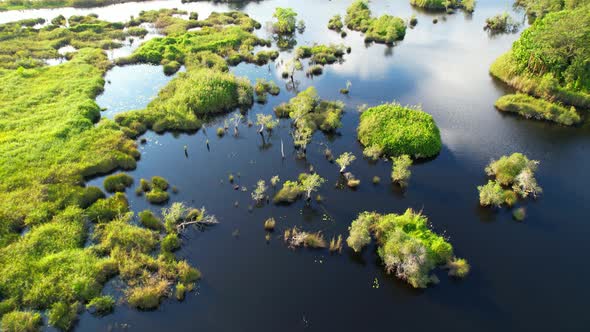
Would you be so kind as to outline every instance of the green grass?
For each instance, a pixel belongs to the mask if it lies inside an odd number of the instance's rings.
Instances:
[[[131,136],[136,136],[150,129],[159,132],[170,130],[181,131],[194,131],[200,128],[203,117],[213,114],[231,110],[241,106],[249,107],[252,103],[252,88],[248,80],[236,77],[232,74],[206,68],[200,68],[181,73],[159,92],[158,96],[150,103],[146,109],[128,112],[117,115],[115,121],[126,128]]]
[[[276,204],[290,204],[294,202],[302,196],[303,191],[299,183],[294,181],[286,181],[281,188],[273,198],[273,202]]]
[[[427,218],[421,214],[408,209],[403,215],[389,214],[383,215],[373,212],[363,212],[352,223],[349,229],[349,236],[346,241],[348,245],[358,252],[371,242],[371,234],[376,238],[378,246],[377,252],[381,259],[388,273],[393,273],[399,278],[404,280],[416,288],[425,288],[430,284],[438,281],[435,275],[430,272],[436,267],[447,263],[458,262],[454,255],[452,245],[441,236],[431,231]]]
[[[93,99],[102,89],[106,57],[100,50],[85,49],[79,51],[71,61],[59,66],[35,69],[0,71],[0,77],[4,83],[0,87],[0,172],[0,235],[4,236],[16,231],[25,224],[36,224],[48,221],[63,208],[69,205],[89,205],[87,199],[93,196],[82,187],[84,177],[109,172],[117,168],[134,169],[139,154],[133,141],[127,139],[114,123],[107,121],[94,125],[100,116],[100,109]]]
[[[117,173],[119,174],[110,175],[106,177],[103,183],[104,187],[106,191],[111,193],[116,192],[124,192],[126,188],[130,187],[133,183],[133,178],[125,173]]]
[[[346,51],[346,47],[343,45],[325,45],[318,44],[311,46],[301,46],[297,48],[296,53],[296,59],[303,59],[310,58],[311,62],[315,64],[319,64],[323,65],[330,64],[341,61]]]
[[[581,119],[579,115],[574,107],[568,107],[553,103],[524,94],[516,93],[518,94],[511,94],[500,97],[495,103],[495,107],[501,111],[515,113],[527,118],[539,120],[545,120],[568,126],[580,123]]]
[[[92,299],[86,306],[89,311],[96,315],[102,316],[111,313],[114,309],[116,303],[113,297],[109,296],[100,296]]]
[[[442,147],[439,129],[433,119],[432,116],[418,109],[413,109],[408,107],[404,107],[399,104],[391,103],[370,108],[363,112],[360,117],[360,123],[357,131],[359,141],[365,146],[375,146],[382,149],[383,153],[388,156],[397,156],[405,154],[417,158],[423,158],[432,157],[438,154]]]
[[[34,29],[30,23],[43,23],[44,19],[34,20],[24,20],[0,25],[0,68],[15,69],[20,67],[29,68],[45,66],[44,59],[53,59],[62,57],[57,50],[63,46],[70,45],[77,49],[89,47],[105,49],[110,49],[122,46],[121,41],[130,34],[124,30],[124,25],[120,23],[112,23],[98,20],[95,16],[79,16],[70,18],[69,27],[50,24],[39,29]],[[59,20],[54,20],[55,23],[60,24]]]
[[[70,304],[63,302],[55,302],[51,307],[48,313],[48,324],[57,328],[62,331],[67,331],[71,330],[74,324],[77,319],[79,303],[76,302],[72,304]]]
[[[40,331],[42,323],[42,319],[40,314],[35,312],[27,311],[14,311],[2,317],[1,325],[3,329],[2,330],[6,332],[31,332]]]
[[[35,9],[44,8],[55,8],[66,7],[85,8],[106,6],[114,4],[129,2],[148,1],[150,0],[4,0],[0,2],[0,11],[13,10]]]

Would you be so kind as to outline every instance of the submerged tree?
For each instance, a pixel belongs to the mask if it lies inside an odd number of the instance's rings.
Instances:
[[[335,161],[340,167],[340,173],[344,173],[347,167],[356,159],[355,155],[349,152],[345,152],[339,156]]]
[[[304,176],[300,176],[301,187],[304,192],[305,192],[307,201],[311,201],[311,196],[313,192],[317,191],[322,184],[325,183],[325,179],[320,176],[319,175],[314,173],[315,174],[305,174]]]
[[[293,136],[295,146],[299,148],[303,156],[307,155],[306,154],[306,149],[311,140],[313,132],[313,130],[307,126],[303,126],[295,129]]]
[[[230,118],[230,120],[234,127],[234,135],[237,136],[238,136],[238,128],[239,124],[243,118],[243,116],[241,113],[237,112]]]
[[[262,136],[263,131],[265,130],[269,132],[273,132],[271,131],[278,125],[279,121],[275,119],[274,120],[272,115],[257,114],[257,120],[256,124],[260,126],[259,132]]]

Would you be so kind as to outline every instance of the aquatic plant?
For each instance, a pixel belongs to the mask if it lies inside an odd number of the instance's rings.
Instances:
[[[168,201],[170,197],[169,198],[169,194],[165,191],[158,189],[152,189],[152,190],[147,193],[146,192],[146,197],[147,201],[153,204],[162,204]]]
[[[256,188],[252,191],[251,195],[252,199],[256,201],[258,203],[262,202],[266,196],[266,191],[268,188],[265,181],[260,179],[257,183]]]
[[[421,214],[409,209],[402,215],[394,214],[383,215],[373,212],[363,212],[351,223],[347,243],[356,253],[371,242],[371,233],[377,239],[378,247],[377,251],[388,273],[394,273],[399,278],[406,281],[415,288],[424,288],[431,284],[439,281],[431,272],[436,266],[444,264],[452,264],[459,265],[458,260],[454,257],[452,245],[443,238],[430,230],[427,218]],[[466,262],[462,266],[463,277],[468,271],[464,269]]]
[[[272,187],[276,187],[276,186],[280,181],[280,179],[278,175],[276,175],[272,177],[270,181]]]
[[[133,184],[133,178],[125,173],[120,173],[112,175],[106,177],[103,183],[104,187],[107,192],[122,192]]]
[[[513,218],[518,221],[523,221],[526,217],[526,209],[523,207],[522,207],[514,210],[512,216],[513,214]]]
[[[288,243],[289,247],[294,248],[300,247],[317,248],[325,248],[327,245],[326,241],[321,232],[311,233],[299,230],[297,227],[285,231],[284,241]]]
[[[484,29],[489,31],[493,33],[500,33],[504,32],[508,33],[517,31],[520,24],[512,18],[508,12],[503,12],[505,13],[500,14],[487,18],[485,24]]]
[[[412,164],[411,158],[407,155],[400,155],[402,156],[392,158],[393,166],[391,176],[393,182],[399,184],[402,188],[406,187],[411,176],[411,172],[409,168]]]
[[[391,103],[369,108],[360,115],[360,123],[357,131],[359,140],[364,146],[371,147],[377,147],[381,149],[386,156],[398,156],[404,154],[417,158],[423,158],[432,157],[438,154],[442,147],[439,129],[433,119],[432,116],[420,110],[402,106],[396,103]]]
[[[260,126],[259,133],[263,133],[264,130],[271,132],[279,123],[278,119],[274,119],[272,115],[269,115],[261,114],[260,113],[256,115],[256,124]]]
[[[63,331],[69,331],[73,326],[77,318],[78,312],[79,303],[68,304],[63,302],[57,302],[53,304],[48,312],[48,321],[49,325],[53,326]]]
[[[372,180],[373,184],[379,184],[381,180],[382,179],[378,176],[374,176]]]
[[[2,316],[1,324],[4,331],[10,332],[39,331],[42,324],[42,318],[40,314],[35,312],[29,311],[13,311]]]
[[[339,254],[342,250],[342,235],[338,235],[338,237],[337,238],[333,237],[332,238],[330,241],[329,247],[329,251],[332,253],[339,252]]]
[[[511,94],[500,97],[495,103],[495,107],[499,110],[505,112],[510,112],[518,114],[526,118],[540,120],[552,121],[566,126],[570,126],[581,122],[581,117],[573,106],[571,107],[563,106],[558,103],[553,103],[524,94],[519,93],[515,94]]]
[[[85,210],[83,214],[87,217],[89,221],[98,223],[105,222],[112,220],[116,217],[125,213],[129,211],[129,204],[127,199],[125,195],[121,193],[117,193],[112,196],[107,198],[103,198],[99,199]]]
[[[272,201],[276,204],[290,204],[296,201],[304,193],[299,183],[294,181],[286,181],[281,188],[274,197]]]
[[[310,174],[306,174],[304,173],[299,175],[299,182],[302,190],[306,195],[308,201],[311,200],[311,194],[319,189],[324,182],[325,184],[325,179],[321,177],[316,173]]]
[[[505,203],[505,195],[504,190],[500,184],[493,180],[489,180],[487,184],[482,186],[478,186],[480,205],[483,206],[490,206],[501,207],[502,204]]]
[[[266,220],[265,219],[264,225],[264,229],[268,231],[273,231],[275,228],[276,223],[275,219],[271,217]]]
[[[166,296],[169,288],[169,282],[165,280],[161,279],[150,278],[145,284],[140,285],[130,288],[126,292],[127,300],[130,306],[145,310],[152,310],[158,307],[162,298]]]
[[[344,45],[332,45],[315,44],[311,46],[301,46],[297,48],[295,54],[297,60],[305,59],[309,58],[312,64],[317,64],[322,65],[331,64],[342,60],[344,54],[346,49]]]
[[[363,155],[373,161],[378,161],[383,153],[383,149],[380,147],[376,145],[366,147],[363,151]]]
[[[451,276],[458,278],[463,278],[468,274],[470,270],[470,266],[466,260],[462,258],[454,258],[448,262],[446,266],[449,270],[448,274]]]
[[[341,15],[339,15],[337,14],[330,18],[329,22],[328,23],[328,29],[340,32],[344,26]]]

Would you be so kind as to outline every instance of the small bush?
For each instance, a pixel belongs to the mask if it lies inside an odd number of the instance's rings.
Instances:
[[[181,244],[181,242],[177,234],[173,233],[166,235],[163,239],[161,243],[161,250],[165,252],[172,252],[180,248]]]
[[[276,223],[275,219],[271,217],[272,218],[268,218],[264,223],[264,229],[268,231],[273,231],[275,227]]]
[[[153,214],[153,212],[149,210],[144,210],[138,214],[140,223],[146,228],[158,231],[163,229],[163,224],[161,220]]]
[[[466,260],[461,258],[453,258],[452,260],[447,263],[447,267],[449,270],[448,274],[453,277],[462,278],[466,277],[470,270],[470,266]]]
[[[144,310],[152,310],[158,307],[162,298],[166,296],[169,286],[168,282],[164,280],[151,279],[143,285],[136,286],[128,289],[126,293],[128,302],[130,306]]]
[[[225,135],[225,129],[221,127],[218,127],[216,131],[217,136],[222,137]]]
[[[328,23],[328,29],[340,32],[343,27],[342,19],[341,15],[336,15],[331,18],[330,19]]]
[[[479,200],[481,206],[493,206],[500,207],[505,201],[504,190],[500,184],[493,180],[489,180],[487,184],[483,186],[478,186],[477,188],[479,192]]]
[[[513,211],[513,218],[518,221],[523,221],[526,217],[526,209],[523,207],[519,208],[518,208]]]
[[[123,173],[120,173],[112,175],[106,177],[103,183],[104,187],[107,192],[122,192],[133,184],[133,178],[127,174]]]
[[[283,203],[286,204],[290,204],[294,202],[299,198],[300,198],[303,193],[301,186],[296,182],[290,181],[286,181],[281,189],[277,193],[274,197],[273,200],[275,204],[279,204]]]
[[[155,204],[162,204],[168,201],[169,199],[169,195],[167,192],[157,189],[152,189],[151,191],[146,194],[146,198],[150,203]]]
[[[85,307],[93,314],[101,316],[111,313],[114,309],[115,304],[115,300],[110,296],[101,296],[92,299]]]
[[[320,65],[313,65],[308,69],[307,73],[311,75],[318,76],[322,74],[323,72],[323,67]]]
[[[510,32],[516,32],[520,24],[512,18],[506,11],[504,13],[496,15],[492,17],[486,19],[486,23],[484,27],[487,31],[488,30],[493,33]]]
[[[156,189],[162,190],[164,191],[168,189],[169,185],[168,181],[162,177],[158,176],[155,176],[151,178],[151,183],[153,188]]]
[[[391,175],[392,180],[394,183],[398,183],[401,187],[406,187],[411,176],[411,172],[409,168],[412,164],[411,158],[407,155],[400,155],[402,156],[392,158],[393,162],[393,167]]]
[[[372,180],[373,184],[379,184],[381,180],[382,179],[378,176],[374,176]]]
[[[185,285],[181,283],[178,283],[176,286],[175,292],[175,296],[178,301],[183,301],[187,290]]]

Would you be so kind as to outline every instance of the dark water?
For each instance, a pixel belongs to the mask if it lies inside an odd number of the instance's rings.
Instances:
[[[81,331],[130,329],[136,331],[336,331],[410,330],[497,331],[587,331],[590,268],[585,257],[590,250],[588,218],[585,203],[589,201],[590,132],[584,128],[569,128],[502,115],[493,108],[494,100],[511,90],[489,77],[488,68],[495,58],[507,50],[518,35],[489,36],[482,29],[485,18],[511,8],[511,1],[479,0],[474,15],[453,14],[433,25],[434,15],[413,10],[406,0],[371,2],[374,14],[388,13],[407,18],[416,12],[419,22],[394,49],[381,45],[365,45],[361,36],[353,31],[345,40],[325,28],[329,17],[344,12],[351,1],[277,0],[237,6],[261,22],[269,21],[276,6],[292,6],[307,23],[307,31],[298,38],[298,44],[342,42],[353,48],[344,63],[326,67],[323,75],[312,80],[298,75],[299,90],[314,85],[322,98],[346,101],[347,109],[339,134],[330,138],[316,132],[306,161],[296,160],[286,120],[264,145],[255,129],[242,124],[239,137],[217,138],[214,130],[224,122],[223,116],[193,135],[148,133],[137,170],[130,172],[136,179],[162,175],[181,190],[171,198],[199,207],[204,206],[222,222],[204,232],[186,231],[179,257],[186,258],[204,273],[197,292],[192,294],[182,303],[167,299],[156,312],[140,312],[121,305],[114,314],[100,319],[84,313],[78,326]],[[322,230],[327,237],[340,234],[347,236],[347,227],[359,212],[367,210],[401,213],[408,207],[423,211],[437,231],[449,237],[458,256],[467,258],[473,269],[467,279],[455,282],[438,269],[440,284],[424,290],[413,290],[406,284],[384,273],[373,246],[358,255],[346,247],[341,255],[329,255],[327,251],[289,250],[280,239],[283,229],[297,225],[306,230]],[[413,166],[409,188],[404,192],[388,183],[391,163],[372,164],[362,158],[362,149],[356,140],[357,105],[374,105],[395,100],[403,104],[420,105],[434,117],[441,130],[444,148],[436,159]],[[539,200],[523,202],[529,214],[523,224],[512,220],[510,211],[479,208],[476,186],[487,182],[483,169],[490,159],[517,151],[541,162],[537,177],[546,192]],[[237,183],[250,189],[259,181],[278,174],[282,180],[294,179],[311,165],[328,181],[319,192],[326,201],[305,206],[301,201],[289,207],[266,206],[248,211],[250,192],[234,191],[227,180],[229,173],[240,174]],[[166,81],[164,74],[152,68],[116,68],[108,74],[112,85],[98,101],[112,113],[143,107]],[[79,12],[97,12],[104,19],[121,20],[145,8],[176,7],[195,9],[204,17],[212,10],[221,11],[236,7],[206,3],[181,5],[179,1],[160,1],[149,3],[121,5]],[[232,69],[236,74],[275,80],[283,88],[279,97],[270,97],[267,106],[256,105],[246,116],[254,121],[256,113],[271,113],[273,106],[292,97],[295,92],[287,92],[279,71],[272,66],[241,65]],[[349,150],[359,158],[349,168],[362,182],[357,191],[335,188],[339,178],[338,167],[327,162],[321,153],[326,144],[336,155]],[[265,242],[264,219],[273,216],[278,226],[269,243]],[[133,210],[157,209],[127,190]],[[350,80],[352,84],[350,96],[342,96],[338,92]],[[280,139],[284,142],[288,158],[280,160]],[[38,11],[34,13],[53,17],[61,11]],[[383,179],[376,187],[370,182],[375,174]],[[188,145],[189,158],[184,156],[183,145]],[[94,185],[101,185],[101,178],[90,181]],[[381,287],[371,288],[376,277]],[[211,148],[208,152],[205,142],[208,138]],[[0,12],[0,21],[8,19]]]

